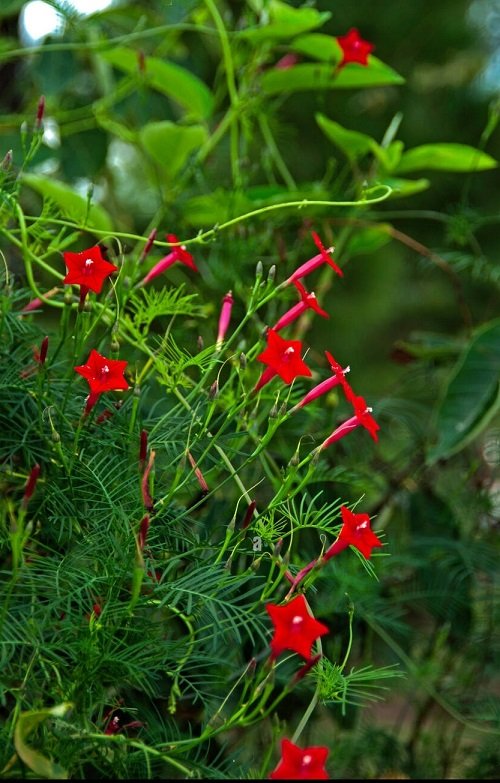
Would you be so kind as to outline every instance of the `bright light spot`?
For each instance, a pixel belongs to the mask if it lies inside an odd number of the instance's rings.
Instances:
[[[47,36],[51,34],[62,32],[62,19],[59,13],[52,7],[41,0],[33,0],[24,6],[21,12],[19,22],[21,42],[26,46],[34,45],[40,42]]]
[[[25,46],[35,45],[42,42],[47,35],[61,34],[64,30],[64,18],[51,6],[41,0],[32,0],[25,4],[22,10],[19,23],[21,40]],[[113,4],[114,0],[68,0],[65,4],[69,10],[85,15],[89,15],[104,10]]]

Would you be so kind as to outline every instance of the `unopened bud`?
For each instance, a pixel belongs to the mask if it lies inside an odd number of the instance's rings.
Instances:
[[[12,150],[8,150],[4,157],[2,161],[1,167],[3,171],[7,171],[11,168],[13,159],[13,155]]]
[[[63,301],[65,305],[71,305],[73,301],[73,297],[70,290],[66,290]]]
[[[37,463],[32,469],[29,475],[26,483],[25,488],[22,504],[25,509],[35,490],[37,482],[41,469],[40,465]]]
[[[283,538],[280,538],[276,543],[273,550],[273,554],[276,558],[278,556],[282,548],[283,544]]]
[[[255,559],[250,566],[252,570],[257,571],[259,568],[262,560],[262,556]]]
[[[268,418],[276,419],[278,416],[278,408],[276,404],[274,404],[270,410],[268,416],[270,417]]]
[[[256,670],[257,662],[256,658],[253,657],[249,662],[246,670],[245,673],[248,678],[253,678],[254,675]]]
[[[42,126],[42,122],[45,110],[45,97],[42,95],[39,100],[37,108],[37,111],[35,123],[35,130],[39,130]]]
[[[92,312],[93,307],[92,306],[92,302],[88,299],[86,299],[83,304],[83,308],[82,306],[83,311],[88,312]]]
[[[141,74],[145,72],[145,65],[146,67],[145,59],[145,55],[143,50],[139,50],[137,54],[138,65],[138,69]]]
[[[149,235],[144,248],[141,254],[139,261],[142,262],[146,257],[149,253],[153,245],[157,235],[157,230],[158,229],[154,228]]]
[[[219,391],[219,386],[217,378],[212,384],[210,388],[208,396],[210,400],[214,400],[218,395]]]
[[[49,341],[49,337],[45,336],[41,344],[39,356],[38,361],[40,365],[43,365],[45,362],[47,354]]]
[[[55,443],[59,443],[61,440],[60,434],[54,429],[52,431],[52,441]]]
[[[276,265],[272,265],[269,270],[267,281],[270,283],[274,282],[276,274]]]
[[[285,402],[283,402],[279,409],[279,416],[281,417],[285,416],[285,415],[287,411],[287,407]]]
[[[202,351],[204,347],[204,341],[202,336],[200,334],[197,339],[197,346],[199,351]]]
[[[120,344],[117,340],[113,340],[110,345],[110,347],[111,351],[115,353],[119,352],[120,348]]]
[[[246,370],[247,364],[247,360],[246,356],[244,352],[240,352],[239,360],[240,366],[242,370]]]
[[[300,459],[298,449],[294,454],[289,461],[288,465],[291,467],[296,467],[299,463]]]
[[[145,461],[147,456],[148,438],[148,434],[146,430],[142,430],[140,434],[139,462],[141,463],[141,470]]]
[[[256,266],[256,277],[259,281],[262,278],[263,274],[263,265],[261,261],[259,260]]]

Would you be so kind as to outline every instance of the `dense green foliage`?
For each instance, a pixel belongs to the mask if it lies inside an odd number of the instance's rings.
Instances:
[[[160,777],[265,778],[277,764],[280,737],[329,748],[328,771],[332,778],[437,777],[496,778],[499,772],[500,703],[498,693],[498,467],[500,459],[500,343],[498,247],[498,102],[475,87],[480,34],[466,20],[467,2],[392,4],[381,13],[378,3],[319,0],[305,5],[277,0],[126,2],[85,18],[58,2],[65,30],[30,49],[17,40],[21,2],[9,0],[0,7],[0,159],[1,332],[0,337],[0,774],[5,777],[138,778]],[[322,658],[299,680],[296,654],[269,661],[271,626],[265,603],[282,604],[294,575],[324,553],[339,533],[341,505],[369,514],[384,545],[367,560],[354,547],[307,574],[297,587],[329,631],[314,648]],[[344,277],[325,264],[304,281],[330,316],[327,322],[309,309],[287,329],[286,339],[303,340],[305,360],[314,374],[287,385],[275,377],[256,394],[266,329],[298,301],[288,276],[316,253],[313,230],[331,247]],[[293,414],[291,408],[330,372],[324,350],[350,369],[349,381],[367,400],[380,427],[377,444],[362,427],[319,452],[324,439],[353,413],[338,387]],[[97,294],[66,285],[63,255],[98,245],[118,270]],[[113,361],[126,360],[127,390],[105,392],[90,405],[85,382],[73,369],[85,365],[92,349]],[[376,47],[367,64],[342,64],[339,37],[355,26]],[[194,258],[198,272],[178,262],[143,286],[144,276],[172,249],[174,232]],[[230,289],[235,300],[224,341],[217,340],[221,299]],[[32,497],[25,491],[35,464],[41,468]],[[47,359],[39,359],[44,337],[49,336]]]

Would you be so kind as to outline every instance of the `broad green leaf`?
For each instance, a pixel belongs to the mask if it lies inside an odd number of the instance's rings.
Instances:
[[[467,172],[491,169],[497,167],[497,162],[489,155],[468,145],[449,143],[438,143],[419,146],[405,152],[395,170],[396,175],[423,169],[430,169],[455,172]]]
[[[319,63],[313,63],[299,64],[285,70],[271,68],[264,73],[261,79],[261,90],[268,95],[308,90],[362,88],[405,83],[404,79],[392,69],[372,56],[370,65],[365,67],[356,63],[350,64],[336,74],[333,66]]]
[[[374,139],[367,135],[359,132],[350,130],[338,123],[331,120],[321,113],[317,113],[315,116],[317,123],[328,139],[338,146],[350,160],[356,160],[373,151],[374,146],[378,146]]]
[[[478,330],[460,357],[446,386],[444,394],[437,409],[436,426],[438,437],[437,443],[429,450],[428,459],[429,464],[459,451],[483,430],[492,417],[500,408],[500,319],[488,323]]]
[[[147,153],[158,163],[163,167],[165,175],[171,180],[182,168],[191,153],[202,145],[207,140],[207,130],[201,125],[185,126],[180,126],[168,121],[148,123],[144,126],[139,135],[140,140]]]
[[[351,257],[362,254],[369,254],[379,249],[391,241],[390,224],[379,224],[372,227],[362,228],[357,229],[348,242],[345,252],[347,256]]]
[[[176,64],[153,57],[145,57],[145,71],[139,77],[149,86],[155,89],[173,100],[195,117],[199,119],[207,119],[213,111],[214,101],[213,95],[205,83],[189,71]],[[118,69],[130,74],[138,73],[138,55],[137,51],[123,47],[118,47],[100,54],[101,57]]]
[[[376,144],[373,146],[373,151],[382,167],[387,173],[391,173],[398,166],[404,147],[403,141],[395,140],[386,147]]]
[[[268,6],[269,22],[263,26],[242,30],[238,36],[253,41],[272,39],[289,39],[295,36],[321,26],[332,17],[330,12],[320,12],[313,8],[294,8],[279,0],[271,0]]]
[[[342,51],[335,37],[319,33],[313,33],[296,38],[290,45],[291,50],[300,54],[303,54],[314,59],[335,64],[342,59]]]
[[[28,174],[22,174],[22,180],[26,185],[42,195],[43,197],[54,201],[62,213],[79,224],[83,224],[90,229],[94,228],[104,231],[112,232],[112,222],[107,212],[100,205],[91,205],[87,216],[87,200],[75,192],[67,185],[40,175]]]
[[[378,178],[377,183],[390,186],[393,190],[393,192],[389,198],[394,198],[410,196],[423,191],[429,188],[431,183],[428,179],[422,178],[416,180],[393,177],[385,177],[383,176]]]
[[[63,717],[73,705],[64,702],[52,708],[25,712],[21,712],[16,723],[14,734],[14,745],[18,755],[27,767],[39,777],[51,779],[68,779],[67,771],[27,744],[27,738],[38,725],[49,718]]]

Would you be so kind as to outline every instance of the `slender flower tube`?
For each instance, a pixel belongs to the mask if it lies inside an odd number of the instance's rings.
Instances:
[[[216,344],[216,348],[219,349],[222,345],[230,322],[232,309],[234,301],[231,290],[223,298],[221,311],[218,326],[218,334]]]
[[[177,261],[179,261],[195,271],[198,271],[192,255],[186,250],[185,246],[179,244],[177,236],[173,234],[167,234],[166,238],[169,243],[178,243],[170,253],[159,261],[148,273],[139,284],[139,286],[145,285],[162,273]]]
[[[298,280],[292,281],[299,293],[300,297],[300,301],[286,312],[273,327],[274,331],[278,331],[292,323],[308,309],[311,309],[323,317],[328,319],[329,315],[326,311],[319,307],[316,296],[314,292],[309,293]]]
[[[40,309],[44,303],[40,298],[35,298],[31,300],[21,309],[20,314],[26,314],[34,310]],[[44,298],[48,299],[60,291],[59,287],[54,287],[44,294]]]
[[[287,280],[286,283],[289,284],[300,278],[306,276],[324,263],[330,265],[339,276],[343,276],[343,272],[329,255],[335,251],[333,247],[327,249],[325,248],[316,232],[312,232],[311,234],[314,241],[320,252],[319,254],[313,257],[300,266]]]
[[[289,412],[290,414],[310,403],[319,397],[327,393],[332,389],[342,383],[342,377],[350,371],[350,367],[343,368],[337,363],[329,352],[325,351],[329,363],[334,375],[321,382],[311,389]]]

